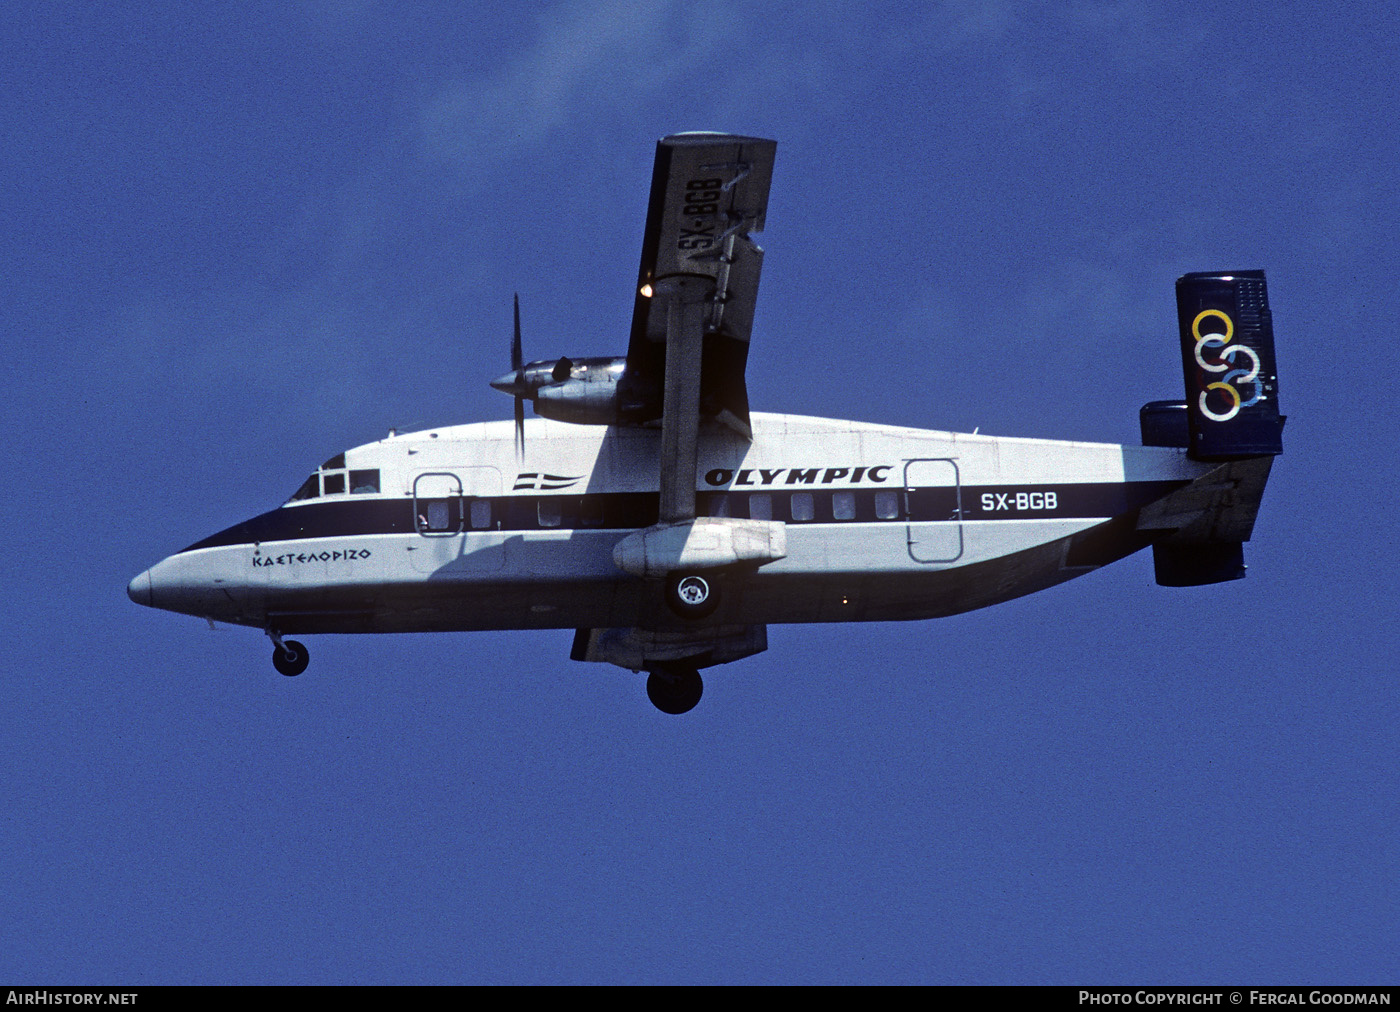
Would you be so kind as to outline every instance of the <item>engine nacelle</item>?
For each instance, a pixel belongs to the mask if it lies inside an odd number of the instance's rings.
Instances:
[[[612,424],[619,420],[618,386],[627,365],[626,358],[593,358],[573,359],[565,358],[531,362],[492,381],[490,386],[505,393],[533,402],[536,413],[542,417],[578,424]]]
[[[625,359],[605,359],[601,360],[582,360],[571,363],[566,379],[541,386],[536,390],[534,399],[535,411],[541,416],[562,421],[584,424],[608,424],[616,421],[618,414],[618,383],[626,363]]]

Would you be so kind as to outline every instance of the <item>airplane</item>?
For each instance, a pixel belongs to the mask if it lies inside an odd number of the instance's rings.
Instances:
[[[292,634],[573,628],[572,658],[646,673],[647,696],[663,713],[686,713],[703,695],[700,670],[763,652],[769,624],[930,619],[981,608],[1054,586],[1150,546],[1159,585],[1196,586],[1238,579],[1273,459],[1282,449],[1271,314],[1262,270],[1188,273],[1175,284],[1186,400],[1150,402],[1140,410],[1141,446],[969,434],[749,411],[745,374],[763,252],[750,236],[764,228],[776,141],[699,131],[662,137],[657,148],[627,355],[524,362],[517,298],[510,371],[490,383],[514,399],[514,419],[400,432],[327,458],[283,505],[202,539],[133,578],[127,595],[141,605],[262,629],[272,641],[275,670],[292,677],[308,668],[309,652]]]

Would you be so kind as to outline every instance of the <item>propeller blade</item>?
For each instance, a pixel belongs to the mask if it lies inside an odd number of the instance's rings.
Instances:
[[[567,357],[561,357],[556,363],[551,373],[552,379],[556,382],[562,382],[569,378],[573,365],[572,361]]]
[[[517,293],[514,298],[514,330],[511,348],[511,369],[519,373],[522,368],[523,362],[519,298]]]
[[[516,395],[514,405],[515,438],[517,457],[523,460],[524,446],[524,426],[525,410],[523,397]]]
[[[513,334],[510,354],[512,372],[490,381],[493,388],[514,395],[514,431],[517,461],[523,461],[524,447],[524,438],[525,398],[529,391],[527,387],[522,348],[522,332],[520,316],[519,295],[515,292],[513,310]]]

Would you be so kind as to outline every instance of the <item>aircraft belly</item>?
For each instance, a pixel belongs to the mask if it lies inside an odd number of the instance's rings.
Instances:
[[[439,581],[416,580],[346,588],[313,597],[288,592],[269,602],[269,617],[284,632],[346,632],[470,631],[594,627],[637,625],[637,615],[646,613],[644,584],[619,573],[617,579],[580,581],[549,580],[531,581],[490,579]]]
[[[914,573],[969,566],[1063,539],[1103,522],[1103,518],[1063,518],[1059,519],[982,521],[936,524],[848,524],[804,527],[790,524],[787,529],[788,556],[762,568],[764,574],[857,574]],[[910,537],[924,537],[924,542],[958,546],[945,559],[921,562],[909,551]],[[960,527],[960,534],[948,530]]]
[[[759,573],[743,589],[742,612],[745,621],[769,624],[788,623],[913,620],[952,615],[1022,596],[1088,572],[1087,568],[1069,569],[1063,564],[1070,538],[1062,538],[998,557],[954,566],[908,565],[885,572]]]
[[[1107,518],[1067,518],[1059,519],[984,521],[969,521],[962,524],[965,550],[957,565],[970,566],[1013,555],[1041,545],[1057,542],[1102,523]]]

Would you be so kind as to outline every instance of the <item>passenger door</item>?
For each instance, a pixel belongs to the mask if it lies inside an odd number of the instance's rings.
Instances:
[[[959,469],[954,459],[910,459],[905,466],[905,509],[908,549],[911,558],[920,563],[950,563],[958,560],[963,554],[962,508]]]
[[[413,502],[415,525],[419,537],[409,547],[410,564],[420,573],[443,576],[500,569],[504,561],[499,537],[488,536],[497,530],[492,501],[501,491],[500,472],[494,467],[462,466],[418,474],[413,483]]]
[[[417,532],[425,538],[450,538],[461,533],[463,522],[462,483],[455,474],[443,471],[422,473],[416,477],[413,485],[414,513]]]

